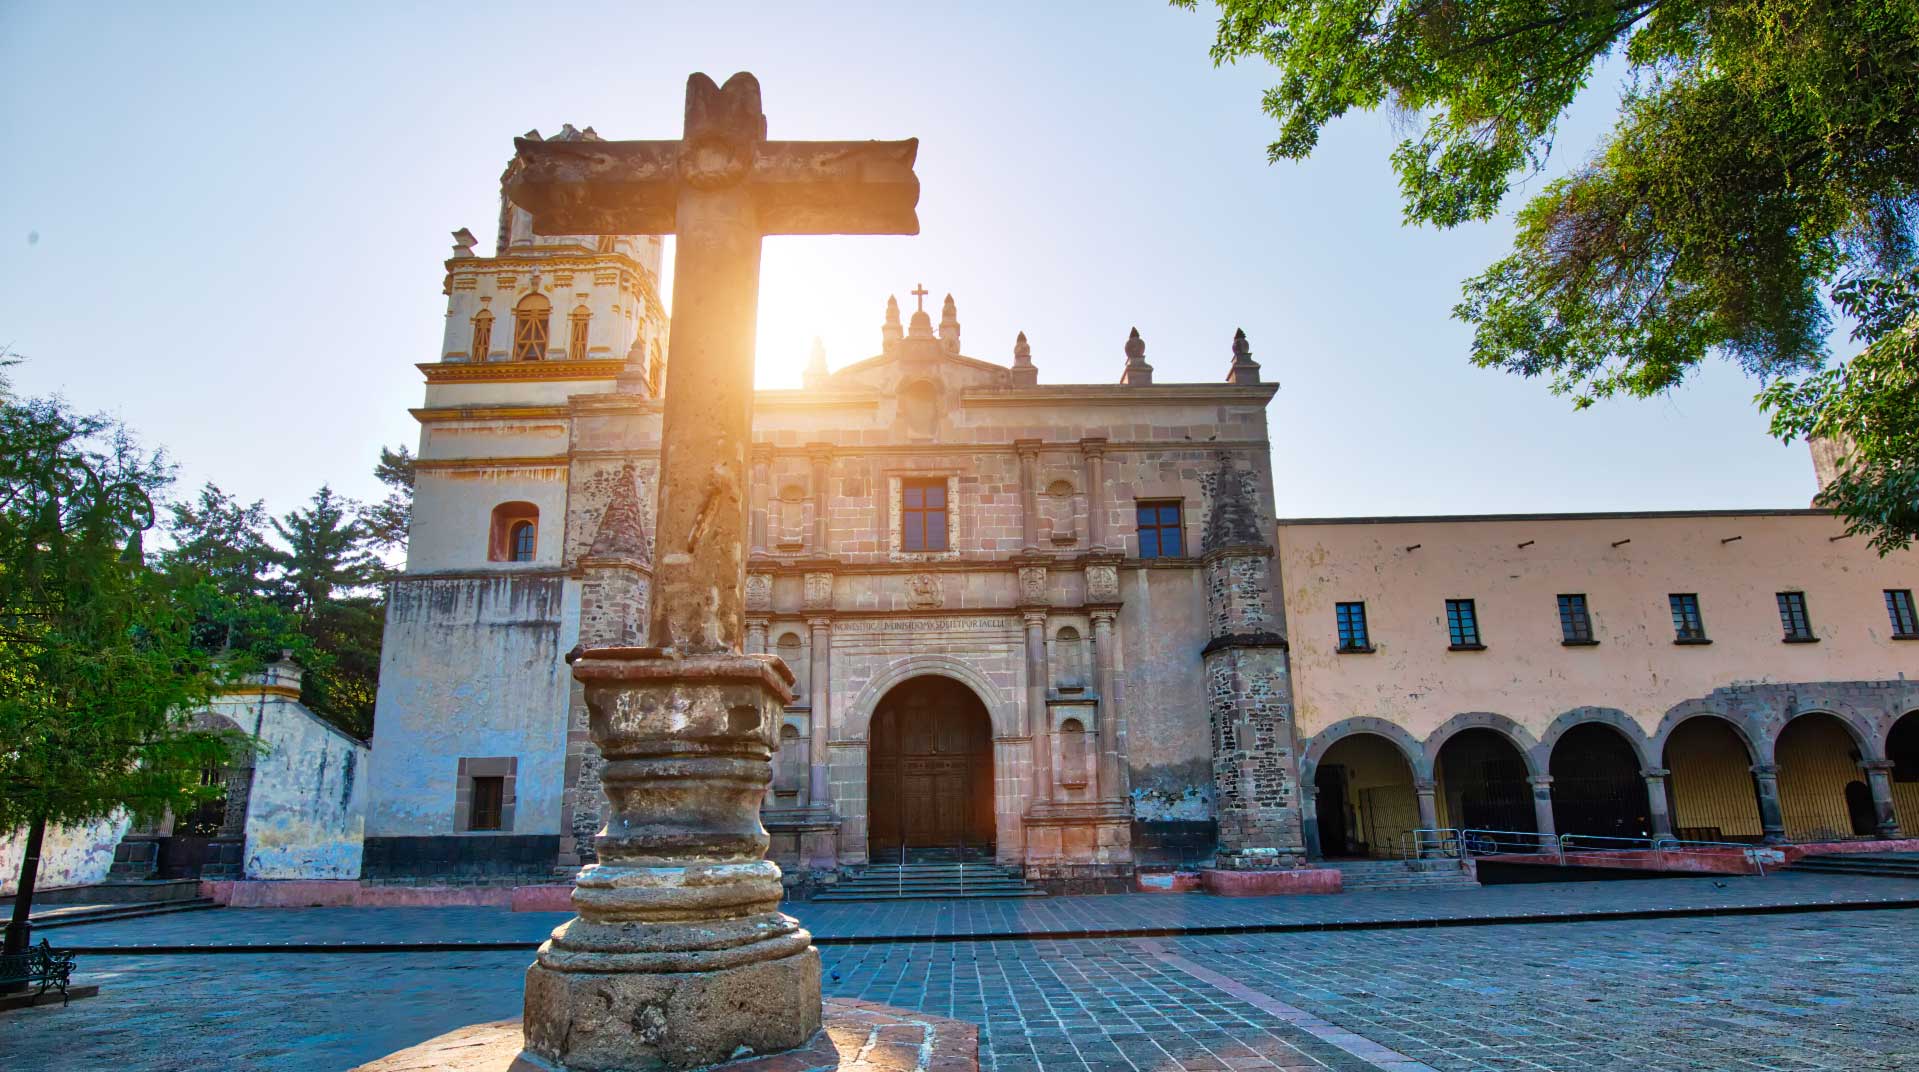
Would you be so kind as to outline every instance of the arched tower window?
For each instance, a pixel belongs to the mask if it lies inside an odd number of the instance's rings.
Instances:
[[[588,345],[588,332],[591,314],[584,305],[576,307],[570,316],[570,327],[568,353],[568,360],[583,360],[587,357]]]
[[[488,540],[487,560],[498,562],[532,562],[537,552],[538,508],[529,502],[515,501],[500,504],[493,509]]]
[[[549,338],[549,325],[551,314],[551,302],[541,294],[533,293],[522,299],[515,307],[515,329],[513,359],[517,361],[536,361],[544,358]]]
[[[472,320],[472,338],[470,348],[470,360],[476,362],[486,362],[490,350],[493,321],[493,317],[489,310],[482,309]]]

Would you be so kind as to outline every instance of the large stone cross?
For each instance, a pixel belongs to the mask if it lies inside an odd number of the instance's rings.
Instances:
[[[677,236],[656,531],[657,558],[649,643],[688,654],[738,652],[742,635],[747,476],[761,238],[778,234],[917,234],[918,182],[913,170],[918,141],[767,141],[758,80],[741,71],[720,87],[700,72],[688,79],[683,139],[676,141],[517,141],[517,163],[505,186],[509,197],[532,214],[534,231],[545,234],[673,234]]]

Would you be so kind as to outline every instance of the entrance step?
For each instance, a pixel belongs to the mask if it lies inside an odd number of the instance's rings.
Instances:
[[[193,898],[186,900],[173,900],[138,903],[62,906],[51,907],[44,912],[36,911],[30,919],[34,930],[121,920],[218,908],[220,904],[208,898]]]
[[[903,865],[876,865],[815,895],[813,901],[888,901],[1045,897],[1045,891],[1029,885],[1016,871],[987,864],[969,863],[910,863]]]
[[[1342,871],[1342,891],[1347,892],[1407,891],[1429,891],[1478,888],[1480,884],[1460,868],[1455,860],[1330,860],[1325,864]]]
[[[1794,871],[1869,876],[1919,878],[1919,853],[1870,853],[1840,854],[1808,855],[1792,865],[1790,869]]]

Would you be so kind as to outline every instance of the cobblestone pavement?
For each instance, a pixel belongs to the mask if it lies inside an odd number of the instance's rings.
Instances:
[[[1785,873],[1761,879],[1740,877],[1514,885],[1455,890],[1248,898],[1147,894],[949,902],[787,904],[819,940],[970,935],[1052,934],[1284,925],[1349,925],[1373,921],[1448,920],[1557,914],[1588,911],[1630,912],[1919,900],[1919,880]],[[486,908],[319,908],[311,909],[226,909],[48,929],[45,933],[57,946],[86,947],[146,945],[539,941],[569,916],[563,913],[516,913]]]
[[[1885,910],[1768,916],[1138,939],[873,944],[825,949],[829,994],[878,1001],[979,1023],[984,1072],[1266,1072],[1299,1069],[1375,1072],[1514,1070],[1693,1072],[1700,1070],[1879,1070],[1919,1068],[1919,911]],[[0,1014],[0,1068],[57,1072],[167,1072],[210,1069],[332,1072],[472,1022],[513,1016],[518,1010],[524,952],[88,957],[81,961],[83,980],[103,985],[98,999]]]

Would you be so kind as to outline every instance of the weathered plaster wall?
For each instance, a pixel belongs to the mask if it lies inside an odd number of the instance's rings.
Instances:
[[[525,568],[525,563],[488,560],[488,545],[494,508],[506,502],[531,502],[538,510],[534,565],[552,567],[561,563],[566,505],[566,467],[564,461],[551,465],[519,465],[487,469],[474,468],[422,469],[418,476],[408,556],[408,572],[512,570]],[[564,453],[565,440],[561,435],[549,453]]]
[[[1559,715],[1585,705],[1622,710],[1650,736],[1674,705],[1727,686],[1764,683],[1878,681],[1908,677],[1919,664],[1919,643],[1892,640],[1883,590],[1919,587],[1919,551],[1879,557],[1857,539],[1841,539],[1843,524],[1819,512],[1354,521],[1281,523],[1279,533],[1300,734],[1304,737],[1348,718],[1385,717],[1421,740],[1455,715],[1472,711],[1504,714],[1538,738]],[[1474,598],[1485,651],[1449,651],[1444,606],[1448,598]],[[1365,601],[1373,654],[1337,654],[1334,603]],[[1587,594],[1597,646],[1563,647],[1557,608],[1559,593]],[[1675,645],[1668,593],[1697,593],[1710,646]],[[1817,644],[1783,643],[1775,592],[1804,591]]]
[[[562,655],[574,642],[578,627],[578,587],[556,572],[519,572],[485,577],[401,579],[391,587],[382,657],[366,826],[368,836],[453,835],[457,762],[460,757],[518,757],[512,828],[500,834],[559,834],[570,674]]]
[[[130,825],[128,818],[121,814],[81,826],[52,826],[45,832],[36,884],[39,889],[88,885],[103,881],[112,862],[115,848]],[[21,829],[0,838],[0,896],[17,893],[21,867],[24,859],[27,830]]]
[[[1121,570],[1122,608],[1119,619],[1123,698],[1126,707],[1134,815],[1143,822],[1202,821],[1214,818],[1214,790],[1201,649],[1207,637],[1203,580],[1197,568],[1136,567]]]
[[[244,874],[251,879],[356,879],[360,873],[367,795],[365,779],[369,748],[320,720],[297,701],[280,695],[236,694],[216,702],[212,708],[256,736],[264,747],[255,759],[245,827]]]

